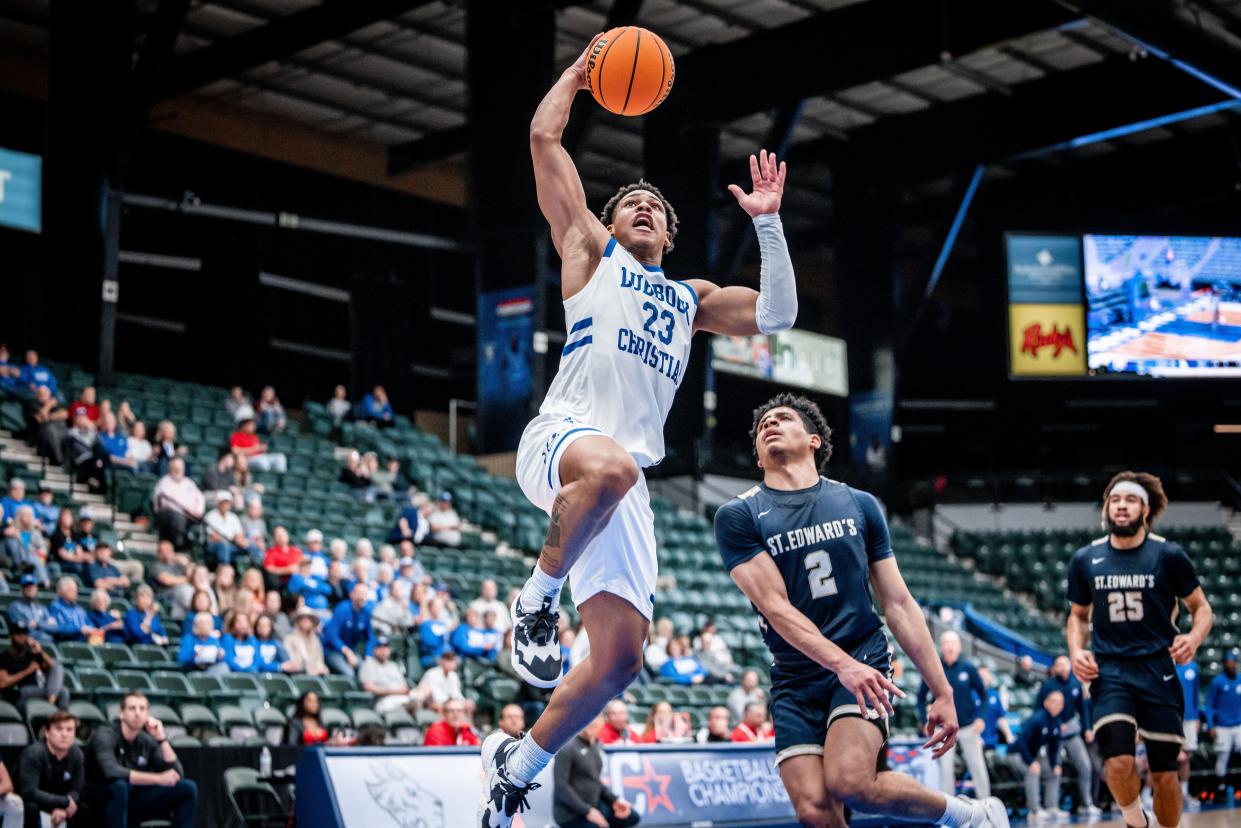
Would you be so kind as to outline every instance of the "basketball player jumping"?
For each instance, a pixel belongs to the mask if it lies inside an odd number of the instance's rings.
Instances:
[[[1154,796],[1154,813],[1161,828],[1177,828],[1182,812],[1182,793],[1177,774],[1177,758],[1184,740],[1184,702],[1174,663],[1189,663],[1212,626],[1212,611],[1183,548],[1149,531],[1168,503],[1160,480],[1152,474],[1124,471],[1111,478],[1103,497],[1103,524],[1109,534],[1076,552],[1069,566],[1067,594],[1071,605],[1067,625],[1067,641],[1075,674],[1083,682],[1090,682],[1096,741],[1105,764],[1106,782],[1131,828],[1154,828],[1140,804],[1141,785],[1135,758],[1136,737],[1140,733],[1146,746]],[[1179,635],[1175,623],[1181,599],[1192,615],[1192,629]]]
[[[658,190],[643,180],[620,188],[598,217],[590,213],[574,162],[560,142],[575,94],[585,89],[588,48],[551,88],[534,115],[530,133],[538,199],[562,262],[562,292],[568,336],[558,372],[536,418],[526,427],[518,448],[517,477],[527,498],[550,514],[549,530],[536,567],[513,605],[513,667],[526,681],[541,687],[559,687],[529,733],[517,740],[497,731],[483,743],[482,756],[487,778],[479,813],[482,828],[510,825],[514,813],[523,807],[532,781],[550,759],[638,675],[652,611],[657,567],[653,516],[641,468],[660,462],[664,454],[662,427],[689,360],[692,333],[701,330],[741,336],[789,329],[798,313],[794,275],[778,214],[787,168],[765,151],[749,159],[754,191],[728,188],[754,223],[762,257],[760,292],[741,287],[720,287],[704,280],[673,281],[662,271],[662,259],[672,248],[677,228],[676,212]],[[567,576],[590,642],[590,654],[560,682],[562,664],[557,634],[559,594]]]
[[[716,538],[726,568],[760,615],[759,625],[773,656],[771,706],[776,735],[777,765],[802,827],[835,828],[845,825],[844,807],[949,826],[1008,828],[1006,809],[997,797],[977,800],[955,797],[925,787],[908,775],[886,770],[887,717],[894,711],[888,694],[906,695],[891,682],[888,643],[870,597],[873,583],[893,634],[930,686],[934,699],[927,711],[929,739],[925,745],[937,759],[954,746],[958,725],[952,692],[921,610],[907,588],[893,555],[886,523],[874,496],[819,475],[831,454],[830,430],[818,406],[804,397],[784,393],[755,410],[751,437],[764,481],[722,506],[715,517]]]

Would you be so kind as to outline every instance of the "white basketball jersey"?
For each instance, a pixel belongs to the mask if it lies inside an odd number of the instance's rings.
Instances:
[[[591,279],[582,290],[564,302],[567,335],[558,370],[539,413],[566,416],[598,427],[632,455],[642,468],[659,463],[664,457],[663,425],[687,366],[698,299],[688,284],[666,278],[661,268],[643,264],[611,238]]]

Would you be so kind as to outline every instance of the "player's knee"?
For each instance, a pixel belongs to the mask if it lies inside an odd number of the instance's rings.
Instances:
[[[637,465],[629,455],[619,451],[603,453],[592,458],[584,464],[580,479],[585,485],[599,504],[610,506],[619,502],[637,482],[639,473]]]
[[[1105,759],[1105,769],[1110,777],[1126,777],[1132,775],[1136,770],[1136,757],[1132,755],[1117,755]]]
[[[869,803],[874,776],[869,768],[859,767],[852,763],[841,762],[827,773],[827,788],[836,799],[855,809],[864,809]]]
[[[844,823],[838,816],[828,799],[803,799],[795,804],[795,814],[801,828],[836,828]]]
[[[600,682],[618,693],[627,687],[641,672],[643,668],[643,658],[641,649],[633,650],[625,648],[599,662],[603,674],[598,677]]]

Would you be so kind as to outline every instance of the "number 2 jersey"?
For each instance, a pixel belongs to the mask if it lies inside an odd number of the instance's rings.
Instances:
[[[1137,658],[1167,651],[1178,632],[1175,622],[1179,599],[1187,597],[1200,585],[1184,549],[1159,535],[1148,532],[1144,543],[1133,549],[1117,549],[1111,545],[1109,537],[1101,538],[1074,553],[1068,571],[1067,597],[1072,604],[1092,606],[1092,651],[1099,657]]]
[[[664,457],[663,425],[689,361],[693,324],[698,308],[698,296],[687,284],[666,278],[662,269],[641,262],[611,238],[589,283],[564,303],[567,337],[557,372],[539,413],[565,416],[600,429],[627,451],[642,468],[659,463]]]
[[[762,483],[721,506],[715,517],[715,534],[725,568],[731,570],[761,554],[770,555],[780,572],[791,604],[809,618],[829,640],[846,651],[882,627],[871,602],[869,565],[893,555],[888,529],[877,500],[872,495],[822,477],[815,486],[797,491],[773,490]],[[760,614],[760,625],[765,641],[777,661],[783,665],[814,663],[780,636]]]

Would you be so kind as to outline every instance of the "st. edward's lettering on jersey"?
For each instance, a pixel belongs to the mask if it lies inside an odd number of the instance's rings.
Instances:
[[[856,536],[858,532],[855,518],[849,518],[829,520],[806,527],[794,529],[770,536],[766,540],[768,548],[774,558],[786,551],[793,551],[812,545],[848,536]]]
[[[652,299],[642,305],[644,316],[643,333],[622,326],[617,332],[617,349],[634,356],[669,379],[675,384],[679,383],[684,362],[658,345],[656,340],[666,346],[672,343],[674,328],[679,319],[687,326],[692,325],[689,301],[679,296],[671,284],[651,282],[642,273],[620,266],[620,286]]]

